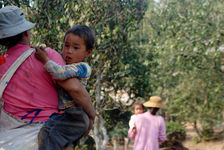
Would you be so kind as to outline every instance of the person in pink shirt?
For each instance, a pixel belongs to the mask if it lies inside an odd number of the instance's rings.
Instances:
[[[34,53],[32,53],[28,58],[24,60],[8,82],[0,82],[1,88],[6,84],[6,88],[0,94],[0,103],[5,102],[4,103],[0,111],[0,149],[11,150],[38,150],[37,139],[37,135],[44,122],[46,122],[52,114],[58,111],[58,106],[56,84],[65,89],[73,99],[75,99],[77,104],[79,104],[88,115],[90,119],[89,128],[87,132],[89,132],[92,127],[95,116],[95,111],[88,93],[77,78],[73,78],[63,81],[54,80],[52,76],[45,70],[42,63],[35,58]],[[12,64],[23,54],[31,49],[30,42],[30,37],[31,35],[29,30],[36,25],[26,20],[22,11],[17,6],[7,6],[0,9],[0,45],[7,47],[7,56],[3,64],[0,65],[0,81],[4,81],[4,75],[9,69]],[[61,65],[66,65],[59,53],[52,49],[46,48],[49,58]]]
[[[134,125],[136,129],[136,133],[133,133],[131,129],[129,129],[128,134],[130,138],[134,139],[134,146],[133,150],[159,150],[159,142],[161,142],[165,141],[166,137],[166,133],[165,122],[162,116],[156,115],[156,114],[160,108],[165,108],[165,106],[162,102],[162,99],[158,96],[153,96],[151,97],[150,97],[149,101],[144,103],[143,105],[148,108],[148,111],[142,114],[137,115],[135,119]]]

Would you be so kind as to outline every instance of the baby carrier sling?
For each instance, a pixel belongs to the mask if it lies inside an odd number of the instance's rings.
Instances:
[[[33,50],[32,48],[28,50],[23,53],[10,67],[3,76],[0,81],[0,99],[2,99],[2,96],[4,91],[10,80],[16,71],[19,67],[26,59],[27,58],[31,55],[34,50],[34,48]]]
[[[4,149],[9,150],[7,149],[14,150],[37,150],[38,148],[37,139],[37,135],[39,131],[43,124],[44,123],[37,122],[39,123],[32,123],[32,119],[31,122],[23,121],[22,119],[24,118],[19,119],[6,112],[3,107],[4,103],[4,101],[2,97],[4,91],[10,81],[10,80],[16,71],[23,62],[33,53],[34,49],[30,47],[30,49],[24,52],[9,68],[3,76],[0,81],[0,135],[1,133],[0,139],[1,143],[0,145],[0,149]],[[28,112],[27,116],[30,113]]]

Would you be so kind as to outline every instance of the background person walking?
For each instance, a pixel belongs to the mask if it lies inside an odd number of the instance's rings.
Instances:
[[[158,96],[154,96],[150,97],[149,101],[145,102],[143,105],[148,108],[148,111],[142,114],[140,114],[136,116],[134,124],[136,129],[136,133],[133,133],[131,128],[130,130],[129,128],[128,134],[133,140],[134,138],[134,146],[133,150],[159,150],[159,142],[161,142],[165,141],[166,137],[166,133],[165,122],[162,116],[156,115],[156,114],[160,108],[165,108],[165,106],[162,102],[162,99]]]

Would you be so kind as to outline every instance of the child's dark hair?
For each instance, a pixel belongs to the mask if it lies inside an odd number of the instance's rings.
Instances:
[[[64,41],[66,36],[67,36],[67,34],[71,33],[80,37],[84,39],[87,51],[88,50],[90,50],[94,48],[95,36],[95,34],[93,30],[87,26],[83,25],[78,25],[74,26],[66,32],[65,36],[64,37]]]
[[[139,102],[135,102],[133,105],[133,112],[136,106],[141,106],[143,109],[144,111],[144,105],[143,104]]]

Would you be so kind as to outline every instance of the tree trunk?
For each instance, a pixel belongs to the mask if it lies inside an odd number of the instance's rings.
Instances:
[[[106,150],[106,147],[109,139],[107,133],[107,131],[104,125],[104,120],[101,115],[100,115],[96,117],[94,125],[94,137],[93,135],[96,145],[96,150]]]
[[[113,150],[118,150],[118,148],[119,146],[116,138],[111,139],[113,140]]]
[[[93,137],[95,141],[96,145],[96,150],[106,150],[106,147],[109,139],[107,133],[107,131],[104,124],[104,120],[102,116],[99,112],[103,111],[102,110],[101,99],[101,72],[99,71],[97,75],[96,88],[96,111],[97,115],[95,119],[94,128],[94,133]]]
[[[200,138],[202,137],[200,132],[197,126],[197,121],[194,121],[194,128],[197,134]]]

